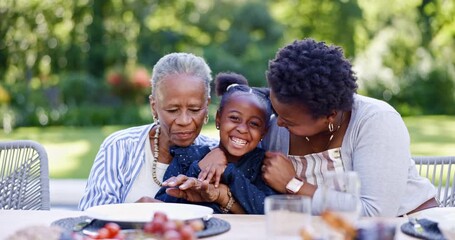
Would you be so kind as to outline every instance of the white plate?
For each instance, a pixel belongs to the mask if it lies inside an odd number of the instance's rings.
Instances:
[[[119,222],[148,222],[152,220],[154,213],[159,211],[165,213],[169,219],[178,220],[186,220],[202,218],[202,219],[207,220],[213,215],[213,209],[208,207],[190,204],[166,203],[124,203],[122,204],[116,204],[102,205],[89,208],[85,210],[86,215],[99,220]]]

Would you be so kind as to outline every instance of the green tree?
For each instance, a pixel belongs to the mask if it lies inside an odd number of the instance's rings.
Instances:
[[[285,37],[284,39],[287,43],[294,40],[310,37],[320,41],[325,41],[343,47],[345,54],[349,57],[355,57],[357,49],[356,37],[358,29],[358,25],[363,21],[363,11],[356,0],[341,0],[337,1],[329,0],[316,1],[310,0],[293,1],[285,0],[279,0],[277,1],[270,1],[270,8],[274,17],[282,24],[286,26]]]
[[[454,89],[455,78],[453,67],[455,61],[454,48],[454,34],[455,36],[453,17],[455,10],[454,4],[444,0],[434,0],[430,1],[408,1],[397,4],[393,1],[383,1],[372,3],[368,1],[361,1],[360,5],[364,10],[365,20],[363,27],[364,39],[371,39],[365,45],[365,50],[357,56],[356,63],[363,88],[370,95],[385,99],[398,108],[401,113],[406,115],[413,114],[446,114],[455,113],[452,106],[455,102]],[[379,11],[386,7],[389,6],[389,11]]]

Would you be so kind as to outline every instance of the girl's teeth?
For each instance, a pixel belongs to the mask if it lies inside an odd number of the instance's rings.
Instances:
[[[238,138],[231,138],[232,141],[237,144],[243,145],[247,143],[246,141]]]

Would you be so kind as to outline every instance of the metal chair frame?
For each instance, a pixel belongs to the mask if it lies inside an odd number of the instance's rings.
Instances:
[[[31,210],[50,210],[50,205],[49,178],[48,159],[47,154],[43,146],[35,141],[27,140],[16,140],[12,141],[0,141],[0,209]]]
[[[413,156],[413,160],[415,161],[418,171],[420,175],[429,179],[435,186],[437,190],[437,197],[441,207],[455,207],[455,156]]]

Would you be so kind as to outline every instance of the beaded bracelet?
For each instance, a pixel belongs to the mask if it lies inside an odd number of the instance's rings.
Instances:
[[[220,207],[221,210],[224,214],[229,213],[229,212],[231,209],[235,201],[229,188],[227,191],[227,192],[229,199],[227,205],[224,207]]]

